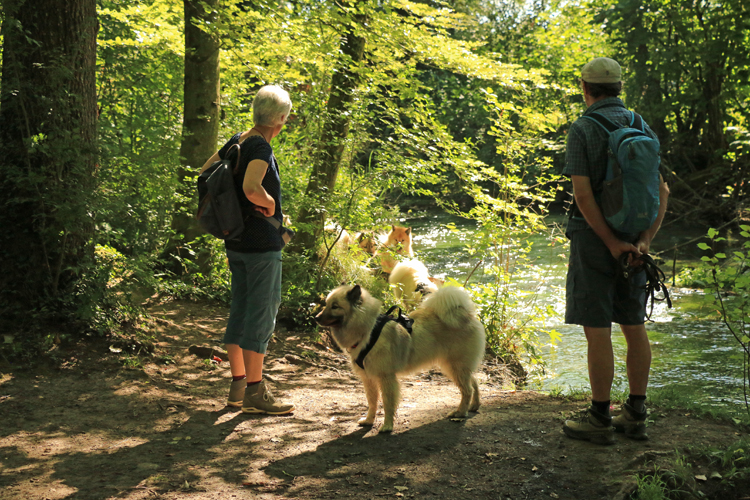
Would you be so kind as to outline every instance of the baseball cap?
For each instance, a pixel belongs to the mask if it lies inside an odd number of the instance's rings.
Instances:
[[[589,83],[618,83],[621,79],[621,69],[619,64],[612,59],[604,57],[598,57],[588,62],[581,70],[581,76],[583,80]]]

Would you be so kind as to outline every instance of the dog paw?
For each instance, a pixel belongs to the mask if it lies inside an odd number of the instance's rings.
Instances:
[[[464,411],[457,410],[449,414],[447,418],[451,418],[464,419],[468,416],[468,412]]]
[[[383,424],[378,431],[378,433],[384,434],[387,433],[391,433],[393,430],[393,426],[392,424],[388,425],[387,424]]]
[[[478,403],[477,405],[473,405],[469,408],[469,412],[471,412],[475,413],[479,411],[479,409],[480,405]]]
[[[365,427],[369,427],[373,426],[374,422],[374,419],[369,419],[365,417],[358,420],[358,425],[361,426]]]

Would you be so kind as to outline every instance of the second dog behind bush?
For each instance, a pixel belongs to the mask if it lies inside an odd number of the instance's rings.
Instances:
[[[430,278],[429,273],[425,265],[420,261],[416,259],[411,259],[397,263],[388,278],[388,282],[392,287],[396,299],[402,302],[406,310],[411,310],[417,305],[429,294],[437,291],[438,287]]]
[[[412,228],[392,225],[392,230],[388,235],[386,240],[376,254],[380,260],[383,272],[387,274],[391,273],[398,262],[396,254],[407,257],[413,257],[412,242]]]

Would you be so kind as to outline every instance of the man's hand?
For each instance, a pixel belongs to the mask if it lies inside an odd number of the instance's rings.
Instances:
[[[649,254],[649,252],[650,242],[643,239],[639,239],[635,244],[640,254]]]
[[[615,259],[619,261],[619,259],[623,253],[630,253],[628,259],[628,263],[631,264],[641,255],[641,251],[637,246],[618,239],[617,239],[612,243],[607,245],[612,255]]]

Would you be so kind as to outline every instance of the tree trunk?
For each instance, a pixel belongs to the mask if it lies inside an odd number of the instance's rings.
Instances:
[[[177,203],[172,228],[175,234],[167,248],[166,254],[173,257],[177,256],[181,259],[189,259],[190,255],[184,245],[194,240],[201,233],[194,216],[197,205],[197,198],[193,178],[208,158],[216,152],[220,121],[220,69],[219,64],[220,42],[217,36],[203,30],[212,28],[215,20],[219,0],[184,0],[185,34],[184,91],[184,111],[182,141],[180,150],[181,164],[178,170],[180,197],[182,201]],[[171,266],[176,271],[182,270],[181,265]],[[206,23],[203,28],[199,27],[202,23]]]
[[[725,150],[727,147],[727,143],[724,133],[724,100],[721,96],[723,83],[723,79],[719,74],[718,64],[714,62],[708,64],[705,68],[703,83],[703,98],[706,111],[706,121],[704,125],[702,140],[702,145],[708,156],[712,158],[718,150]]]
[[[332,78],[331,87],[319,144],[305,194],[305,204],[302,208],[297,222],[301,229],[300,233],[296,239],[293,249],[299,251],[309,251],[314,249],[323,231],[328,206],[334,191],[336,180],[350,125],[349,110],[353,97],[353,93],[358,83],[358,72],[356,67],[363,59],[365,39],[354,32],[358,29],[363,29],[364,16],[355,16],[354,22],[346,26],[340,45],[341,58]]]
[[[2,5],[5,17],[2,30],[4,36],[2,78],[0,101],[0,189],[4,195],[4,204],[0,214],[0,317],[18,327],[17,321],[42,318],[35,313],[45,304],[45,311],[69,312],[75,306],[72,294],[73,287],[92,262],[93,200],[97,164],[97,108],[95,78],[97,18],[95,0],[5,0]]]

